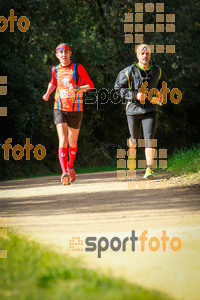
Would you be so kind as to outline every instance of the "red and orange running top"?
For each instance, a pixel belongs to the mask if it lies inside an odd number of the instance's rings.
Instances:
[[[72,85],[82,86],[87,84],[90,86],[90,90],[94,88],[94,85],[87,73],[83,65],[77,63],[71,62],[71,64],[63,68],[60,64],[52,68],[52,77],[50,82],[57,87],[55,95],[54,109],[57,109],[65,111],[83,111],[83,92],[80,91],[76,92],[72,89]]]

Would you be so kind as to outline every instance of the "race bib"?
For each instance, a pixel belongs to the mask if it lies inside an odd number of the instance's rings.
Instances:
[[[65,89],[60,89],[60,95],[61,99],[68,98],[69,98],[69,90]]]

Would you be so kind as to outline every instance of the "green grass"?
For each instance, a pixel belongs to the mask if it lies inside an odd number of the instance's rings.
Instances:
[[[189,149],[183,148],[185,149],[177,150],[173,153],[172,157],[168,158],[168,166],[167,171],[171,171],[172,172],[176,175],[187,174],[195,173],[200,171],[200,144],[194,146]]]
[[[150,300],[169,299],[169,297],[155,291],[150,291],[129,283],[122,279],[114,279],[92,270],[81,267],[80,261],[63,254],[58,254],[32,241],[27,240],[26,238],[9,230],[7,238],[0,238],[0,249],[6,249],[8,253],[8,259],[0,259],[0,300],[8,299],[17,300],[61,300],[65,299],[70,300],[76,300],[93,299],[97,300],[104,299],[116,300],[121,299]]]
[[[98,167],[96,166],[97,167],[83,168],[74,168],[76,169],[76,173],[78,174],[85,173],[91,173],[100,172],[115,171],[117,170],[117,167],[105,166]]]
[[[14,180],[18,179],[31,178],[39,177],[54,176],[60,176],[61,174],[61,170],[58,174],[58,172],[48,173],[44,171],[45,172],[36,172],[35,174],[29,173],[28,175],[24,174],[23,175],[21,174],[16,176],[16,173],[12,175],[8,178],[2,179],[0,181]],[[116,171],[117,169],[117,167],[107,166],[99,166],[101,167],[95,166],[97,167],[81,168],[75,167],[75,170],[77,174],[88,173],[104,172],[111,171]]]

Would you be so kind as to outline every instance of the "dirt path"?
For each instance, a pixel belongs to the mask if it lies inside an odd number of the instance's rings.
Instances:
[[[49,244],[57,250],[63,252],[68,252],[75,257],[82,256],[88,266],[111,272],[114,276],[122,276],[132,282],[167,293],[179,299],[195,300],[200,299],[200,288],[198,280],[200,276],[200,184],[198,180],[193,184],[194,180],[188,181],[182,178],[168,180],[168,189],[129,189],[127,181],[118,180],[115,172],[87,174],[77,175],[77,180],[73,185],[67,186],[60,185],[59,178],[55,176],[13,181],[0,182],[0,217],[6,217],[8,221],[8,226],[17,229],[21,232],[29,235],[37,241]],[[106,237],[110,241],[114,237],[118,237],[122,240],[126,237],[130,237],[133,229],[137,237],[146,229],[148,240],[152,237],[161,238],[162,230],[165,230],[170,239],[178,236],[182,242],[182,249],[176,252],[172,251],[168,241],[166,252],[162,252],[162,244],[157,252],[150,251],[148,241],[145,244],[145,251],[141,252],[139,241],[136,244],[136,248],[133,252],[128,242],[126,251],[112,251],[109,247],[107,251],[101,253],[101,258],[97,258],[97,252],[73,251],[69,249],[69,241],[74,237],[80,237],[83,241],[87,237],[96,237],[98,241],[102,237]]]

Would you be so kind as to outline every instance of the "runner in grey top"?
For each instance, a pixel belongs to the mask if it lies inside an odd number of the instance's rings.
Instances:
[[[162,82],[166,81],[166,77],[159,66],[150,64],[150,59],[151,51],[149,46],[145,44],[140,44],[137,49],[137,53],[138,63],[135,63],[121,71],[118,75],[115,84],[115,90],[120,97],[126,100],[126,112],[128,125],[130,134],[129,143],[129,154],[128,165],[129,169],[135,169],[135,149],[140,136],[141,126],[142,124],[144,138],[146,142],[145,154],[147,166],[144,178],[147,179],[154,179],[154,174],[152,170],[155,150],[149,142],[149,139],[154,139],[157,125],[157,111],[158,105],[150,102],[146,93],[141,93],[139,90],[144,82],[148,83],[147,87],[149,92],[153,88],[160,90],[162,86]],[[161,104],[163,100],[162,94],[159,93],[159,104]]]

